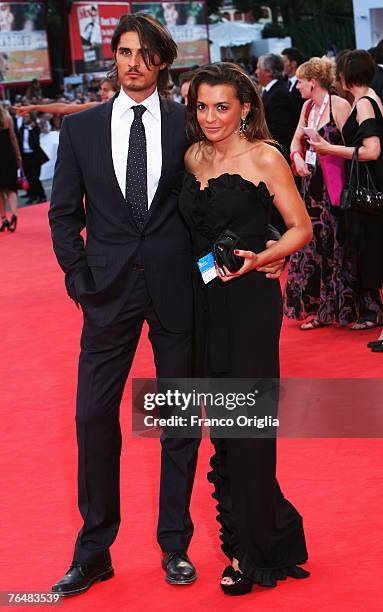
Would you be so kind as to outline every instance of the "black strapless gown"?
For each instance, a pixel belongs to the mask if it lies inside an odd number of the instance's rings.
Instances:
[[[13,191],[17,192],[18,187],[17,182],[17,174],[18,166],[15,151],[10,138],[9,128],[4,129],[0,129],[0,189]]]
[[[241,569],[255,582],[264,586],[275,586],[277,580],[287,576],[304,577],[304,570],[295,566],[307,561],[307,553],[302,518],[289,501],[284,498],[276,479],[276,440],[269,438],[212,439],[215,449],[208,478],[215,488],[213,496],[218,502],[218,521],[221,525],[222,550],[230,559],[237,558]],[[195,264],[194,285],[195,313],[195,375],[202,376],[241,378],[279,378],[279,338],[282,319],[282,300],[279,282],[266,278],[264,273],[253,271],[225,284],[217,278],[205,285]],[[239,235],[250,250],[258,252],[264,249],[266,232],[274,202],[263,181],[257,186],[238,175],[225,174],[210,180],[207,188],[200,190],[200,184],[193,175],[186,173],[180,196],[180,211],[190,229],[195,261],[210,251],[214,241],[224,229],[230,229]]]
[[[346,211],[347,234],[346,239],[348,246],[353,246],[352,250],[357,256],[357,262],[363,289],[378,290],[383,286],[383,217],[367,215],[352,211]],[[375,118],[370,118],[364,121],[359,125],[356,118],[357,112],[356,106],[343,126],[342,134],[346,146],[362,145],[364,138],[375,136],[380,137],[381,151],[379,159],[366,162],[361,164],[360,173],[360,182],[362,186],[368,186],[367,177],[364,166],[367,165],[378,191],[383,191],[383,117],[376,101],[368,96],[363,96],[368,99],[374,108]],[[376,305],[373,310],[381,317],[382,311],[382,304],[377,290],[372,295]]]

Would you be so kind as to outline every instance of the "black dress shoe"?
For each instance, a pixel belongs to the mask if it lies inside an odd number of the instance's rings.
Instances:
[[[371,341],[367,343],[367,347],[371,348],[378,348],[383,347],[383,340],[374,340],[376,341]]]
[[[80,594],[88,590],[95,582],[108,580],[114,576],[114,572],[113,568],[110,564],[102,565],[92,565],[76,563],[73,563],[64,577],[52,587],[52,592],[56,593],[62,596],[67,596]]]
[[[196,580],[197,576],[196,571],[186,552],[187,551],[176,551],[174,552],[164,553],[162,561],[162,566],[166,573],[165,579],[167,583],[180,585],[187,584],[191,584]]]

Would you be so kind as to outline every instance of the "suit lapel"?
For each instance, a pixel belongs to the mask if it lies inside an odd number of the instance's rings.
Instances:
[[[174,131],[174,125],[171,124],[172,116],[172,110],[166,99],[160,97],[161,117],[161,137],[162,161],[161,176],[153,199],[148,214],[146,223],[149,221],[160,201],[162,192],[168,176],[171,164],[172,144],[172,139]]]
[[[100,153],[104,160],[103,166],[107,175],[109,178],[111,187],[116,196],[126,205],[125,197],[120,188],[114,169],[112,153],[111,130],[111,124],[113,105],[114,101],[118,94],[115,95],[110,101],[102,105],[102,112],[101,114],[102,118],[101,141]]]

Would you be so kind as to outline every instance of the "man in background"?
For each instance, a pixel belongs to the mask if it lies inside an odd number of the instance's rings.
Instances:
[[[260,84],[263,88],[262,97],[265,109],[266,121],[273,138],[278,142],[287,161],[289,161],[290,144],[295,130],[295,126],[294,122],[295,118],[291,97],[287,86],[283,78],[283,72],[284,68],[282,56],[274,54],[267,54],[259,57],[256,72]]]
[[[304,59],[303,55],[299,49],[295,47],[290,47],[283,50],[281,54],[284,67],[284,74],[287,79],[287,83],[292,102],[295,115],[295,128],[298,123],[302,106],[304,101],[297,87],[297,82],[296,69],[303,63]]]

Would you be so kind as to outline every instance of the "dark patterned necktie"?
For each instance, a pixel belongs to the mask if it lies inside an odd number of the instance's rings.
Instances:
[[[134,119],[131,126],[129,140],[129,146],[127,163],[126,184],[126,200],[131,209],[133,217],[139,229],[143,227],[148,211],[147,182],[147,163],[146,140],[145,129],[142,120],[142,116],[146,109],[143,105],[132,106],[134,114]]]

